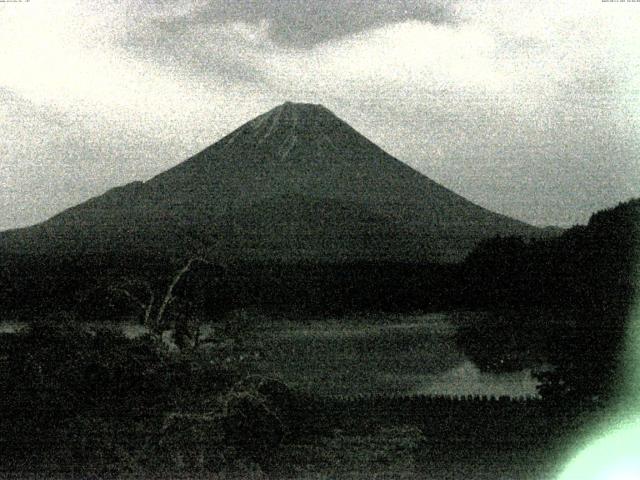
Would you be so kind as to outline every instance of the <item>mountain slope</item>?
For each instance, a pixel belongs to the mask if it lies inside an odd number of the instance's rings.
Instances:
[[[193,157],[146,182],[137,182],[117,188],[66,211],[37,226],[3,233],[0,237],[0,246],[5,250],[25,250],[45,254],[49,252],[113,252],[122,249],[160,254],[181,254],[190,249],[206,249],[213,257],[263,260],[315,260],[319,261],[380,260],[410,262],[459,260],[481,239],[499,234],[533,236],[541,234],[539,229],[479,207],[445,188],[392,157],[323,107],[318,105],[285,103],[249,122]]]

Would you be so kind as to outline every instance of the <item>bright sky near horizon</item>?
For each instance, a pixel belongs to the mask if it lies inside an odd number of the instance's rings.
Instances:
[[[179,2],[164,0],[33,0],[0,4],[0,230],[33,224],[117,185],[148,178],[186,159],[244,122],[286,100],[321,103],[388,152],[442,184],[484,207],[539,225],[585,223],[591,212],[640,195],[640,3],[587,0],[386,0],[187,0]]]

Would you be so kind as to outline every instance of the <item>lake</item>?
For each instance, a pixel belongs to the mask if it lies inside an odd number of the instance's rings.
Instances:
[[[458,319],[446,313],[407,315],[378,314],[365,317],[345,317],[314,321],[266,320],[254,329],[247,342],[263,354],[253,365],[263,374],[275,377],[297,388],[325,395],[396,394],[418,394],[535,396],[537,383],[529,369],[511,373],[484,373],[462,353],[454,339]]]
[[[382,314],[322,319],[286,319],[263,316],[244,335],[245,346],[251,351],[259,351],[260,355],[250,361],[250,370],[278,379],[293,387],[318,394],[345,396],[376,394],[393,395],[424,394],[510,396],[535,396],[537,383],[530,369],[509,373],[484,373],[457,347],[454,337],[460,317],[446,313],[412,315]],[[145,333],[144,327],[129,323],[117,325],[129,336],[134,337]],[[17,331],[25,325],[14,323],[0,323],[0,333]],[[215,326],[210,324],[203,327],[204,332],[215,330]]]

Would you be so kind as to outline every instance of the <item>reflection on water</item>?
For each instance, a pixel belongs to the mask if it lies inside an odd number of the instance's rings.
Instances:
[[[132,323],[121,324],[122,332],[129,338],[136,338],[142,336],[150,331],[144,326],[140,324]]]
[[[338,340],[350,338],[359,338],[392,335],[404,335],[412,333],[418,335],[426,334],[450,337],[455,333],[456,327],[441,314],[410,317],[410,320],[397,320],[393,322],[369,323],[358,321],[340,319],[320,320],[312,324],[302,324],[290,321],[269,322],[269,327],[273,329],[275,335],[285,338],[329,339]]]
[[[0,334],[7,334],[16,333],[23,329],[27,327],[27,324],[22,322],[0,322]]]
[[[434,395],[442,394],[447,395],[467,395],[508,396],[523,397],[536,395],[537,380],[533,377],[530,369],[515,372],[503,373],[496,373],[482,372],[472,361],[465,361],[459,365],[439,375],[427,375],[417,379],[418,386],[411,393],[415,394]]]

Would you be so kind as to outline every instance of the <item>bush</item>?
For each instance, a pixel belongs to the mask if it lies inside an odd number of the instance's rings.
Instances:
[[[276,404],[286,398],[286,387],[255,380],[240,382],[235,374],[202,351],[192,350],[187,353],[171,353],[154,337],[146,336],[130,339],[118,331],[101,329],[94,333],[65,317],[37,323],[17,334],[5,334],[0,337],[0,385],[4,393],[1,417],[3,427],[2,448],[4,458],[2,468],[7,472],[17,473],[19,464],[28,464],[34,471],[67,474],[74,471],[97,476],[137,474],[185,475],[200,472],[230,472],[238,469],[251,471],[254,478],[259,478],[259,464],[265,461],[282,440],[285,430],[281,417],[285,412]]]

